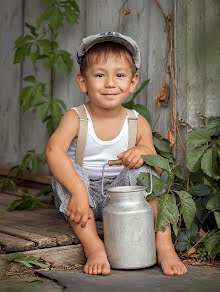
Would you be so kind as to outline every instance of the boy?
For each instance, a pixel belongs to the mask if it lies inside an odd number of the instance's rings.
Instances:
[[[123,166],[107,167],[104,182],[104,193],[110,187],[124,185],[136,185],[136,179],[141,171],[149,171],[148,165],[144,165],[142,155],[152,154],[156,155],[150,127],[144,117],[133,111],[134,116],[137,120],[137,132],[135,146],[128,149],[129,126],[125,108],[121,106],[130,93],[135,90],[139,77],[136,72],[140,65],[140,51],[134,40],[127,36],[112,32],[106,32],[84,38],[77,55],[77,59],[80,66],[80,71],[77,75],[77,81],[82,92],[87,93],[89,100],[83,107],[87,117],[79,120],[79,108],[74,108],[66,112],[56,130],[49,140],[46,151],[47,162],[53,176],[52,183],[55,199],[55,203],[59,210],[69,222],[74,232],[83,245],[87,261],[83,272],[90,274],[101,274],[106,275],[110,273],[110,266],[106,254],[104,245],[97,235],[95,219],[102,219],[102,209],[107,203],[107,199],[101,195],[101,173],[103,164],[110,159],[121,159]],[[156,246],[158,262],[166,275],[178,275],[186,273],[187,269],[178,257],[172,243],[170,226],[163,232],[156,232]],[[77,151],[83,151],[77,143],[83,123],[88,123],[88,131],[84,153],[79,154],[83,157],[80,166]],[[156,219],[158,204],[157,197],[150,201]],[[156,169],[158,173],[162,173],[160,169]]]

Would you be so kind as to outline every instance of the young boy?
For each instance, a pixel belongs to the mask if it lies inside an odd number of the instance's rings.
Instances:
[[[140,172],[149,172],[148,166],[144,164],[142,155],[152,154],[156,155],[150,126],[144,117],[133,110],[134,116],[137,120],[137,132],[135,146],[128,149],[129,131],[128,120],[125,108],[121,104],[126,100],[129,94],[135,90],[139,77],[136,72],[140,65],[140,51],[134,40],[119,33],[106,32],[84,38],[77,55],[77,59],[80,66],[80,71],[77,75],[77,81],[82,92],[87,93],[89,100],[83,107],[86,113],[86,118],[79,118],[79,108],[73,108],[65,113],[58,127],[49,140],[46,150],[47,162],[52,174],[52,184],[57,208],[69,222],[74,232],[83,245],[87,261],[83,272],[90,274],[101,274],[106,275],[110,273],[110,267],[103,242],[97,235],[95,219],[102,219],[102,211],[108,200],[102,195],[101,186],[101,176],[103,164],[111,159],[121,159],[123,166],[107,167],[104,182],[104,194],[109,187],[124,185],[136,185],[136,180]],[[164,232],[156,232],[156,247],[158,261],[165,275],[179,275],[187,272],[185,265],[181,262],[176,253],[171,238],[171,230],[169,226]],[[84,153],[79,154],[83,157],[83,162],[80,166],[77,151],[83,151],[77,143],[79,139],[80,127],[83,127],[83,123],[88,123],[88,128]],[[155,219],[157,214],[158,202],[158,196],[149,202],[153,206]],[[156,169],[160,175],[161,169]]]

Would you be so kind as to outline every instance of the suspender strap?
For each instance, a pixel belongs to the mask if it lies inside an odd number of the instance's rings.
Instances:
[[[85,149],[86,142],[87,136],[88,125],[88,121],[85,109],[83,105],[80,106],[76,108],[78,112],[79,117],[80,125],[79,133],[76,148],[76,155],[75,160],[78,165],[83,166],[83,161]]]
[[[127,113],[128,119],[128,124],[129,130],[128,128],[129,138],[128,149],[129,149],[135,146],[136,144],[137,128],[137,119],[134,112],[133,111],[126,108],[125,109]]]
[[[80,122],[80,126],[78,138],[76,148],[76,156],[75,160],[78,165],[83,166],[83,161],[87,136],[88,125],[88,121],[85,109],[83,105],[80,106],[76,108],[78,112]],[[126,108],[125,108],[128,118],[128,128],[129,136],[128,149],[129,149],[135,146],[136,142],[137,130],[137,119],[133,111]]]

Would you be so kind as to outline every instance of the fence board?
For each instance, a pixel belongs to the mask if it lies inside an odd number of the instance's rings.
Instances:
[[[185,1],[177,0],[164,0],[159,2],[165,14],[175,14],[175,55],[176,89],[176,117],[181,116],[194,126],[199,125],[201,122],[195,112],[202,111],[208,116],[219,115],[220,103],[219,93],[220,89],[219,76],[219,38],[220,4],[218,0],[189,0]],[[140,70],[140,85],[143,80],[150,78],[150,83],[140,94],[136,101],[146,106],[151,112],[151,125],[154,125],[159,113],[160,117],[155,129],[164,135],[170,123],[169,113],[172,109],[172,97],[167,108],[158,108],[155,103],[155,98],[165,82],[170,85],[169,64],[166,56],[168,49],[167,36],[165,30],[165,23],[160,10],[153,0],[140,0],[136,1],[128,0],[124,8],[132,10],[130,15],[120,16],[120,10],[124,1],[110,0],[79,0],[78,2],[81,11],[79,24],[73,26],[67,25],[62,29],[59,38],[61,47],[73,53],[74,58],[82,37],[105,30],[119,31],[132,37],[138,42],[142,55],[142,66]],[[21,115],[18,98],[20,89],[21,79],[33,72],[29,62],[25,62],[22,73],[21,65],[13,65],[13,48],[15,39],[22,34],[23,25],[25,21],[35,24],[36,19],[44,9],[44,5],[41,1],[11,0],[2,2],[0,14],[1,33],[0,38],[2,45],[0,49],[0,63],[2,69],[0,73],[0,94],[1,98],[0,121],[2,129],[0,134],[1,142],[0,149],[1,167],[9,167],[18,163],[26,151],[33,148],[38,152],[43,152],[48,139],[48,132],[40,120],[38,111]],[[85,101],[85,97],[80,91],[75,79],[78,67],[76,61],[71,75],[56,73],[56,91],[55,95],[65,101],[67,108],[78,105]],[[50,92],[50,73],[42,69],[38,69],[36,73],[39,80],[46,82]],[[177,137],[176,154],[179,161],[184,157],[182,147]],[[37,171],[41,174],[49,174],[49,169],[45,165]],[[179,127],[184,140],[187,134],[187,130]]]
[[[0,44],[1,42],[0,51],[0,64],[1,68],[0,73],[0,96],[1,100],[0,107],[0,123],[1,127],[0,136],[1,143],[0,144],[0,156],[1,166],[10,167],[18,162],[19,135],[20,128],[19,109],[18,95],[20,90],[20,80],[21,68],[20,64],[13,65],[14,45],[14,40],[22,34],[22,17],[23,13],[22,0],[16,1],[2,1],[0,13]]]

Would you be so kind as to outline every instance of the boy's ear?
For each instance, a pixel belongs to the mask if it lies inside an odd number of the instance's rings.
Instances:
[[[79,72],[77,75],[76,80],[77,78],[78,84],[80,88],[83,93],[87,93],[87,91],[86,78]]]
[[[131,93],[134,91],[138,83],[139,79],[139,74],[135,73],[135,74],[132,79],[131,81],[130,92]]]

